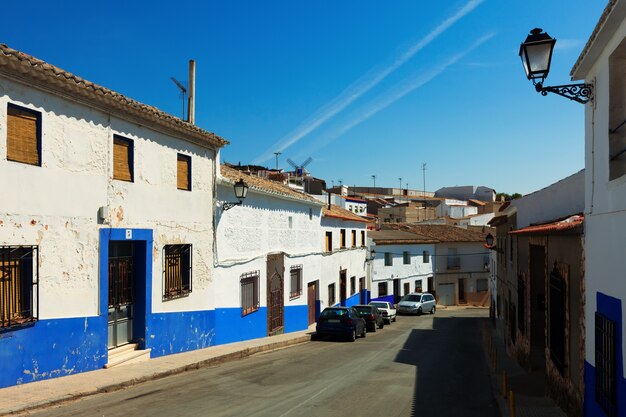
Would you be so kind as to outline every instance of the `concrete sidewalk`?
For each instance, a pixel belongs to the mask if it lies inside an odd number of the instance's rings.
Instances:
[[[144,382],[177,374],[187,371],[215,365],[250,356],[254,354],[278,349],[310,341],[314,330],[314,324],[308,330],[223,345],[156,358],[145,362],[92,371],[0,389],[0,416],[32,410],[91,395],[117,390]]]
[[[567,417],[565,413],[559,408],[553,400],[546,396],[546,381],[544,372],[527,372],[512,358],[507,355],[502,335],[489,322],[486,326],[486,352],[488,359],[494,393],[503,417],[513,417],[510,411],[509,394],[505,400],[503,393],[503,372],[506,371],[508,383],[507,391],[513,391],[515,400],[515,417]],[[494,352],[498,352],[495,355],[495,371],[494,368]],[[491,343],[491,350],[488,343]]]

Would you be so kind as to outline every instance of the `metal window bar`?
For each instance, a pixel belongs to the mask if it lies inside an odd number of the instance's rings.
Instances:
[[[290,267],[290,298],[294,298],[300,296],[302,293],[302,265],[295,265]]]
[[[259,271],[256,271],[242,274],[240,279],[241,285],[241,300],[242,316],[244,316],[258,310],[260,305],[259,302],[259,291],[258,287],[259,275]]]
[[[171,299],[186,296],[192,292],[192,245],[188,244],[182,245],[164,245],[163,270],[163,299]]]
[[[616,358],[616,322],[608,318],[600,313],[596,312],[595,317],[595,400],[609,417],[614,417],[617,415],[616,404],[616,367],[617,363]]]
[[[329,299],[328,304],[329,306],[333,306],[336,302],[335,291],[335,284],[330,284],[328,287],[329,294],[328,297]]]
[[[29,323],[38,320],[39,293],[38,288],[39,266],[39,255],[38,246],[0,246],[0,330]]]

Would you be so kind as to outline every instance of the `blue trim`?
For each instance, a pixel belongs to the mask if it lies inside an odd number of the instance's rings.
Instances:
[[[392,294],[390,295],[385,296],[381,297],[373,298],[369,301],[381,301],[388,302],[392,304],[394,304],[394,295]]]
[[[222,344],[235,342],[264,337],[267,336],[267,307],[260,307],[258,310],[243,317],[241,308],[217,308],[215,311],[215,344]]]
[[[345,306],[349,307],[360,304],[361,302],[361,297],[360,293],[357,293],[349,297],[345,300]]]
[[[616,343],[617,375],[616,398],[617,396],[616,415],[619,417],[626,417],[626,380],[623,376],[624,367],[623,362],[622,339],[623,341],[622,328],[622,300],[597,292],[596,297],[597,312],[616,322],[616,328],[617,338]],[[585,389],[584,412],[585,416],[590,417],[605,417],[606,415],[595,400],[595,367],[585,360]],[[587,329],[587,337],[595,338],[595,329]]]
[[[177,312],[169,313],[157,313],[150,316],[149,324],[146,330],[146,344],[152,349],[150,354],[151,358],[177,353],[210,347],[214,345],[216,337],[215,320],[215,310],[209,310],[207,311]]]
[[[287,333],[304,330],[308,329],[308,305],[299,305],[295,306],[289,306],[284,308],[284,333]]]
[[[0,388],[25,383],[68,375],[102,368],[107,360],[106,316],[96,317],[40,320],[30,327],[23,327],[0,334]]]

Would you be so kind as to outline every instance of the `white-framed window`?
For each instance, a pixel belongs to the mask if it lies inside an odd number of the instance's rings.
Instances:
[[[295,298],[299,297],[302,293],[302,265],[295,265],[290,267],[290,298]]]

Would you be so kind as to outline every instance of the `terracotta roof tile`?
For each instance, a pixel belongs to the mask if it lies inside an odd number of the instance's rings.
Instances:
[[[482,232],[449,225],[436,225],[408,224],[391,224],[382,226],[385,228],[408,231],[413,233],[431,238],[440,242],[484,242],[487,234],[487,232]]]
[[[571,231],[576,229],[580,229],[584,221],[584,216],[580,215],[575,215],[566,219],[559,221],[538,225],[529,226],[524,228],[509,232],[509,234],[515,235],[522,234],[546,234],[554,232],[558,232]]]
[[[180,135],[187,140],[203,146],[220,147],[227,145],[228,141],[214,134],[176,117],[166,113],[152,106],[146,105],[84,79],[25,53],[13,49],[4,44],[0,44],[0,73],[33,86],[37,86],[69,96],[90,106],[103,109],[125,119],[130,119],[141,122],[151,128],[160,127],[168,132]]]
[[[381,229],[383,230],[372,231],[368,232],[368,237],[373,239],[377,245],[407,244],[416,244],[437,243],[438,241],[429,237],[416,234],[408,231],[389,229]]]
[[[284,184],[267,179],[242,171],[221,164],[220,171],[221,176],[229,182],[233,183],[237,181],[241,178],[246,182],[250,189],[262,192],[267,194],[280,196],[303,201],[319,206],[323,205],[324,203],[305,193],[295,190]]]

